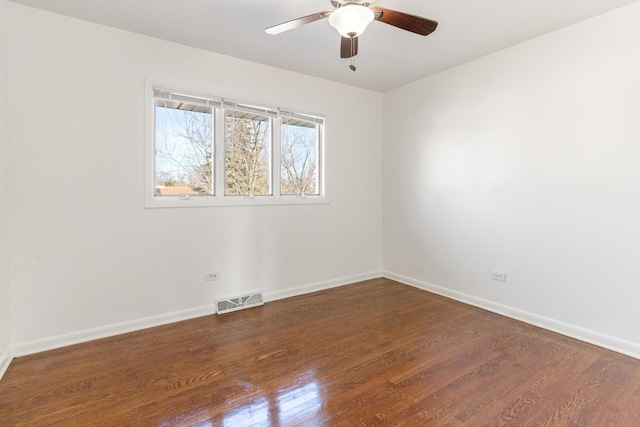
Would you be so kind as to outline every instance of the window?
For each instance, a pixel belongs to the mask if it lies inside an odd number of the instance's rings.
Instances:
[[[324,121],[322,117],[278,108],[255,105],[158,87],[148,83],[147,92],[152,101],[147,111],[146,187],[145,207],[289,204],[324,203],[323,174],[323,143]]]

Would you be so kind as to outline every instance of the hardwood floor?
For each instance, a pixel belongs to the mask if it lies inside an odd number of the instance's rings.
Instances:
[[[384,279],[375,280],[269,303],[262,307],[220,316],[209,316],[15,359],[0,383],[0,426],[91,425],[120,426],[415,426],[428,425],[509,426],[640,426],[640,361]]]

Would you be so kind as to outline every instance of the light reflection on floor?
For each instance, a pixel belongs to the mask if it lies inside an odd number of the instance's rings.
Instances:
[[[263,421],[270,420],[269,402],[265,397],[261,397],[239,408],[234,409],[230,414],[224,416],[222,425],[225,427],[234,427],[246,425],[250,426]]]
[[[280,391],[274,402],[261,395],[245,405],[230,410],[223,415],[222,426],[227,427],[252,426],[256,425],[267,426],[271,425],[271,421],[278,421],[279,425],[284,425],[288,422],[296,420],[313,418],[320,409],[323,401],[320,389],[315,380],[301,386],[296,386]]]
[[[226,402],[224,406],[229,409],[221,413],[221,407],[208,407],[192,408],[179,416],[168,419],[157,425],[161,427],[188,426],[193,427],[267,427],[299,425],[313,425],[316,421],[321,419],[321,411],[324,398],[320,384],[316,379],[314,372],[308,372],[297,379],[299,384],[275,391],[256,389],[249,382],[247,389],[249,393]]]
[[[318,384],[314,381],[301,387],[293,388],[283,392],[277,399],[278,411],[279,419],[282,424],[288,420],[299,418],[303,414],[309,416],[318,412],[322,404],[322,398]]]

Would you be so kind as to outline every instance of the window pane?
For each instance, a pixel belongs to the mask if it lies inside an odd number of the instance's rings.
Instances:
[[[271,118],[262,115],[233,110],[225,110],[225,195],[271,195]]]
[[[281,129],[281,195],[319,195],[318,173],[319,169],[318,158],[318,130],[315,124],[299,120],[283,118]]]
[[[156,100],[155,113],[156,122],[155,143],[155,196],[210,196],[214,194],[213,147],[212,131],[213,125],[211,108],[181,103],[182,104],[171,105],[163,100]]]

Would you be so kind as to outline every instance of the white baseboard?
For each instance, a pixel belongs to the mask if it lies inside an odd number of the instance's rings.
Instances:
[[[381,270],[372,272],[361,274],[344,277],[337,279],[296,287],[283,290],[263,293],[263,296],[266,302],[305,294],[323,290],[347,285],[362,281],[383,277]]]
[[[138,319],[131,321],[113,324],[100,327],[70,333],[22,343],[14,344],[13,350],[16,357],[22,356],[35,353],[94,340],[147,328],[158,326],[208,315],[215,313],[215,305],[208,305],[191,309]]]
[[[204,316],[216,313],[216,306],[213,304],[191,309],[175,312],[99,327],[17,344],[13,345],[13,355],[17,357],[80,343],[134,331]],[[337,279],[271,292],[267,292],[263,294],[265,302],[313,292],[346,285],[360,281],[382,277],[381,270],[368,273],[344,277]]]
[[[553,319],[487,300],[429,283],[387,271],[383,271],[383,277],[430,292],[467,304],[545,329],[629,356],[640,360],[640,344],[628,341]]]
[[[525,311],[405,276],[386,271],[366,273],[272,292],[263,293],[266,302],[342,286],[362,281],[383,277],[502,315],[520,321],[636,358],[640,360],[640,344],[631,342]],[[209,315],[215,313],[215,305],[208,305],[187,310],[159,315],[100,327],[18,344],[7,350],[0,357],[0,380],[8,368],[13,358],[48,350],[152,327]]]
[[[1,355],[0,356],[0,381],[7,370],[13,358],[11,349],[9,348]]]

